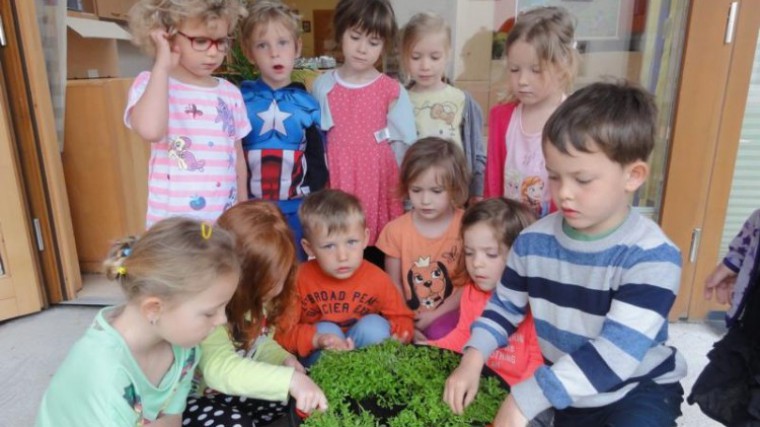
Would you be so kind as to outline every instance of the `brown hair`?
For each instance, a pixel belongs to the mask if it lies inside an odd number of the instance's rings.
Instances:
[[[427,170],[434,167],[439,168],[442,172],[439,176],[455,207],[463,207],[468,198],[468,189],[470,178],[470,172],[463,151],[451,141],[437,137],[425,137],[412,144],[405,154],[400,167],[398,193],[400,197],[407,199],[411,183]]]
[[[274,324],[295,296],[296,252],[292,234],[283,215],[275,205],[267,201],[257,200],[251,200],[236,204],[222,214],[217,223],[220,228],[227,230],[236,237],[236,250],[241,259],[242,271],[239,284],[226,309],[231,334],[235,341],[243,343],[248,349],[261,333],[266,310],[267,323]],[[280,282],[284,283],[281,292],[270,301],[265,300],[267,296]]]
[[[329,235],[335,232],[346,232],[355,221],[359,221],[363,228],[365,224],[365,216],[360,201],[354,196],[341,190],[331,189],[324,189],[307,195],[299,208],[298,215],[302,225],[304,238],[308,240],[314,237],[316,231],[322,229]]]
[[[518,201],[501,197],[483,200],[469,207],[463,215],[460,230],[460,237],[464,243],[464,233],[476,224],[485,223],[494,235],[495,240],[507,250],[511,247],[519,234],[536,220],[535,214],[529,207]],[[466,270],[465,257],[461,255],[454,276],[455,283],[463,284],[469,276]]]
[[[340,0],[335,8],[333,23],[335,41],[339,47],[345,32],[353,28],[357,29],[367,34],[376,35],[384,40],[383,51],[386,53],[392,51],[397,31],[396,19],[390,0]]]
[[[279,1],[269,0],[259,0],[250,4],[248,8],[248,16],[241,22],[240,35],[240,43],[246,56],[252,49],[251,43],[257,29],[266,29],[270,22],[278,22],[284,26],[292,35],[294,41],[297,41],[301,35],[301,17],[289,7],[285,4]]]
[[[556,67],[560,72],[565,84],[564,91],[570,92],[579,67],[580,57],[574,46],[574,24],[572,18],[564,8],[558,7],[538,7],[524,12],[517,16],[514,27],[509,31],[506,41],[507,62],[509,62],[509,50],[516,41],[523,41],[531,45],[535,50],[538,58],[543,66],[550,64]]]
[[[207,23],[216,19],[222,19],[228,21],[230,34],[234,31],[239,18],[246,16],[247,12],[241,0],[140,0],[129,10],[129,28],[132,35],[132,42],[150,56],[155,55],[155,46],[150,36],[151,31],[158,29],[165,29],[170,33],[178,28],[187,19],[199,18]]]
[[[220,275],[231,273],[240,274],[240,265],[235,250],[235,243],[233,237],[225,231],[186,217],[171,217],[157,222],[139,238],[132,236],[118,241],[113,244],[103,265],[106,276],[112,280],[118,279],[127,299],[131,301],[141,296],[156,296],[169,299],[181,294],[190,295],[206,289],[209,281]]]
[[[414,45],[427,35],[445,33],[446,42],[445,51],[451,50],[451,30],[449,24],[439,15],[428,12],[423,12],[413,15],[401,31],[400,53],[402,70],[408,73],[408,65]]]
[[[549,118],[543,129],[542,144],[550,144],[564,154],[568,153],[568,145],[579,151],[587,153],[591,152],[593,147],[589,147],[589,142],[593,142],[608,158],[622,165],[626,165],[638,160],[646,161],[653,150],[656,127],[657,110],[653,96],[638,86],[625,82],[614,83],[598,82],[585,87],[575,92],[562,103]]]

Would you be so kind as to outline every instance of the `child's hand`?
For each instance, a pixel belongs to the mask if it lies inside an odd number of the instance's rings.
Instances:
[[[296,357],[291,355],[284,360],[282,364],[284,366],[292,367],[294,368],[296,372],[305,373],[306,373],[306,371],[302,364],[300,363]]]
[[[465,352],[459,365],[446,380],[443,399],[455,414],[462,414],[464,410],[474,399],[479,387],[480,374],[485,361],[479,350],[469,349]]]
[[[326,397],[322,390],[306,375],[300,372],[295,372],[291,380],[289,391],[290,395],[296,400],[296,408],[300,411],[308,414],[315,410],[325,411],[328,407]]]
[[[414,343],[426,342],[427,341],[427,337],[425,336],[423,332],[418,329],[415,328],[414,332],[414,336],[413,339]]]
[[[402,335],[394,334],[390,338],[400,343],[405,344],[409,342],[410,340],[410,335],[408,331],[404,331],[404,332],[400,334]]]
[[[493,427],[525,427],[527,424],[527,420],[519,408],[511,395],[510,394],[502,404],[493,423]]]
[[[730,304],[733,291],[736,280],[737,274],[727,267],[721,262],[705,280],[704,294],[705,300],[711,300],[714,292],[718,303],[723,304]]]
[[[158,67],[166,71],[170,70],[178,65],[180,56],[179,52],[174,49],[169,41],[170,35],[168,32],[162,29],[156,29],[150,32],[150,35],[156,49],[156,55],[154,67]]]
[[[350,338],[344,339],[336,335],[332,334],[316,334],[314,339],[316,348],[327,350],[333,350],[346,351],[354,349],[354,343]]]

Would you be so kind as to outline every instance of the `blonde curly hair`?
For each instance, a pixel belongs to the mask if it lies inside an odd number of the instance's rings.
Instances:
[[[223,19],[229,23],[229,34],[233,33],[240,18],[247,16],[247,11],[243,0],[141,0],[130,9],[129,16],[129,26],[132,37],[132,42],[150,56],[155,55],[155,47],[150,36],[151,31],[162,28],[171,33],[182,24],[185,20],[197,18],[207,22],[217,19]]]

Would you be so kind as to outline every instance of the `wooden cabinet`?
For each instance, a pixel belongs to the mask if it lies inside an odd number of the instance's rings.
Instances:
[[[90,80],[72,80],[67,83],[64,148],[62,158],[80,267],[83,272],[98,272],[112,241],[127,235],[140,233],[144,230],[147,195],[147,171],[150,145],[124,126],[122,119],[128,92],[132,79],[94,79]]]

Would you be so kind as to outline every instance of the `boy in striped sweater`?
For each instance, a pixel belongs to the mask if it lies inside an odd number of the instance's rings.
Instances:
[[[685,361],[675,348],[667,346],[667,317],[680,285],[681,253],[656,224],[630,208],[629,197],[643,184],[648,174],[647,160],[653,148],[657,113],[651,96],[642,90],[625,84],[595,83],[574,93],[552,115],[543,130],[543,147],[553,200],[559,210],[524,230],[514,242],[502,280],[480,318],[475,323],[461,363],[447,381],[443,397],[455,413],[461,413],[477,393],[481,368],[493,350],[503,346],[531,309],[545,362],[532,377],[515,386],[494,420],[494,427],[523,426],[543,410],[555,408],[554,426],[674,426],[684,394],[679,381],[686,373]]]

